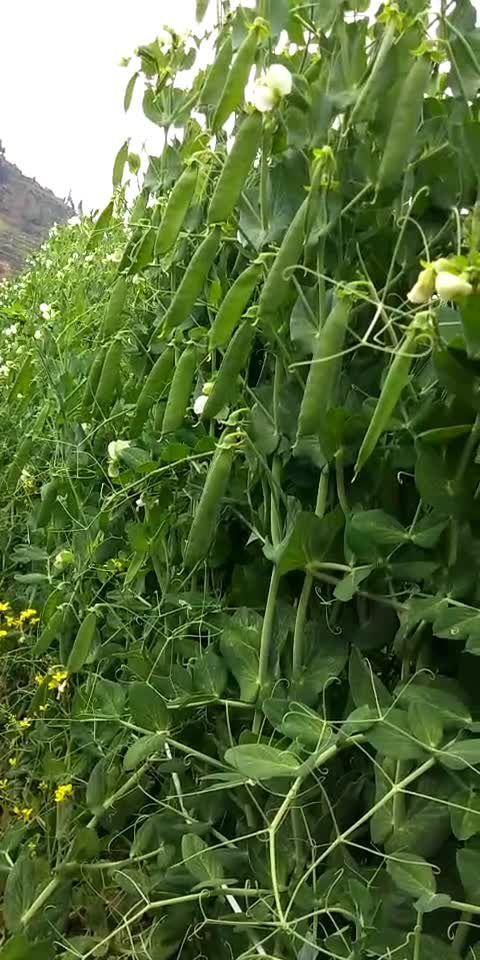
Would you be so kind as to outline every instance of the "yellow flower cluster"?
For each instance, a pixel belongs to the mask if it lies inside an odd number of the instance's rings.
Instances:
[[[11,629],[24,631],[26,628],[38,624],[39,620],[36,609],[32,608],[28,608],[20,612],[18,616],[15,616],[10,613],[11,607],[9,601],[0,601],[0,615],[5,615],[4,624],[0,630],[0,639],[6,637]]]
[[[20,807],[16,804],[13,808],[14,814],[21,819],[26,823],[29,823],[33,817],[34,813],[33,808],[29,807]]]
[[[63,693],[66,687],[68,679],[68,672],[61,668],[55,667],[45,675],[39,674],[35,675],[35,681],[38,686],[42,686],[46,684],[49,690],[57,690],[60,694]]]
[[[55,798],[55,802],[59,804],[64,802],[67,800],[72,798],[73,794],[73,787],[71,783],[61,785],[56,788],[54,798]]]

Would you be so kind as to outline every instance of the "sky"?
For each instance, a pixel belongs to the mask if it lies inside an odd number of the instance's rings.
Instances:
[[[158,153],[160,134],[154,125],[144,118],[138,105],[126,115],[123,109],[123,92],[131,71],[118,66],[122,57],[131,55],[138,44],[151,42],[165,23],[185,33],[195,25],[195,0],[41,0],[13,0],[2,11],[0,41],[0,135],[8,160],[17,164],[24,173],[64,198],[71,189],[74,202],[82,201],[85,211],[101,208],[108,202],[111,192],[111,177],[114,155],[125,139],[132,135],[132,148],[137,149],[147,137],[147,146]]]

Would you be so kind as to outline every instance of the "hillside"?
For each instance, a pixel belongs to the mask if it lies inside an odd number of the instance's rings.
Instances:
[[[33,179],[24,176],[16,166],[6,160],[4,150],[0,141],[0,279],[20,270],[29,252],[39,246],[48,234],[54,222],[63,223],[74,213],[72,207],[56,197],[51,191],[41,186]]]

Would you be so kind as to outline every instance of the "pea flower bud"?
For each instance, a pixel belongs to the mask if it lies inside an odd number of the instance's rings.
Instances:
[[[428,301],[434,293],[435,287],[435,273],[432,267],[428,267],[420,272],[416,282],[407,295],[407,298],[411,303],[420,305]]]

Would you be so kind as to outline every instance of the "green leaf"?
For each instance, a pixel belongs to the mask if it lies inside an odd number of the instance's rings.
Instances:
[[[113,169],[112,177],[112,181],[114,189],[120,185],[122,181],[125,167],[127,161],[129,149],[129,140],[126,140],[120,148],[116,156]]]
[[[480,851],[475,849],[465,848],[458,850],[456,856],[457,866],[464,889],[467,896],[467,900],[475,904],[480,904]]]
[[[471,294],[465,301],[461,308],[461,315],[463,330],[467,347],[468,356],[474,359],[480,358],[480,294]]]
[[[192,833],[186,833],[182,838],[181,848],[185,867],[196,881],[198,883],[214,883],[221,880],[224,875],[223,866],[215,850],[210,850],[207,843],[197,835]]]
[[[425,895],[431,895],[436,893],[436,883],[432,868],[424,859],[412,853],[404,852],[396,858],[391,856],[387,861],[387,871],[398,888],[403,892],[413,897],[418,898]]]
[[[407,716],[405,712],[395,708],[391,708],[385,713],[385,718],[376,722],[374,726],[366,731],[365,735],[368,741],[378,752],[396,760],[421,759],[426,756],[421,745],[416,742],[409,726]]]
[[[120,771],[117,764],[108,758],[102,758],[94,767],[87,782],[86,797],[87,806],[94,815],[99,814],[103,809],[104,801],[113,794],[120,778]]]
[[[164,732],[168,730],[169,723],[168,710],[162,697],[156,690],[147,683],[135,682],[129,686],[128,698],[130,713],[134,723],[145,730],[156,732]]]
[[[400,705],[405,706],[415,703],[430,706],[438,712],[441,720],[446,728],[455,728],[468,726],[472,718],[469,710],[455,690],[450,690],[446,686],[442,687],[442,679],[438,677],[432,683],[422,682],[422,679],[412,681],[397,689]]]
[[[244,777],[254,780],[263,780],[277,777],[292,778],[296,776],[300,767],[300,762],[294,754],[288,751],[282,751],[273,747],[261,744],[245,744],[228,749],[225,754],[225,761],[235,768]]]
[[[46,940],[35,940],[35,942],[29,941],[22,933],[9,940],[0,950],[0,960],[50,960],[54,954],[54,947],[52,941]]]
[[[439,760],[447,769],[458,770],[463,769],[480,764],[480,739],[472,739],[468,740],[458,741],[442,748],[438,755]]]
[[[222,658],[216,653],[214,648],[211,645],[206,652],[195,664],[193,671],[193,681],[195,689],[206,693],[214,697],[221,698],[227,683],[227,670]]]
[[[469,839],[480,832],[480,794],[475,792],[474,788],[470,786],[456,792],[450,799],[450,811],[452,830],[457,839],[464,841]]]
[[[128,82],[125,90],[124,99],[124,109],[126,113],[129,109],[131,104],[136,83],[139,76],[139,72],[135,72],[130,78]]]
[[[125,755],[123,763],[124,770],[128,771],[135,770],[139,765],[162,751],[165,741],[165,735],[162,733],[154,733],[142,737],[133,743],[128,749]]]
[[[261,618],[249,611],[240,609],[231,619],[229,625],[224,628],[220,641],[221,652],[227,665],[240,687],[240,696],[241,700],[248,703],[255,702],[258,692],[258,670],[261,629]]]
[[[364,565],[353,569],[336,585],[334,592],[334,596],[339,600],[343,602],[348,602],[353,598],[362,582],[367,579],[371,572],[375,569],[374,565]]]
[[[382,682],[374,673],[368,661],[364,659],[357,648],[353,646],[350,658],[349,669],[349,686],[353,701],[357,707],[369,706],[376,709],[378,715],[382,715],[385,709],[391,705],[392,699],[390,694]]]
[[[403,527],[395,518],[390,516],[383,511],[375,509],[351,514],[348,519],[346,530],[346,539],[348,544],[357,557],[371,559],[373,555],[383,555],[390,552],[395,547],[406,542],[409,538]]]
[[[47,861],[39,857],[32,858],[25,850],[14,864],[7,877],[5,888],[3,909],[6,928],[13,933],[22,929],[22,918],[25,912],[33,903],[39,890],[45,886],[50,878],[50,870]]]
[[[292,677],[290,692],[291,698],[305,703],[314,703],[321,692],[332,679],[340,675],[343,670],[348,659],[348,644],[343,636],[333,634],[329,631],[320,631],[317,624],[313,622],[308,624],[305,629],[306,635],[311,639],[310,648],[305,657],[305,664],[297,676]]]
[[[443,735],[443,725],[439,711],[427,703],[421,702],[413,702],[409,704],[408,715],[408,724],[414,736],[423,744],[428,748],[434,748],[438,746],[442,739]]]
[[[303,512],[297,514],[293,526],[285,537],[276,548],[269,546],[264,548],[265,555],[277,565],[279,574],[283,575],[293,570],[313,567],[324,559],[344,523],[343,514],[339,508],[320,518],[314,514]]]

